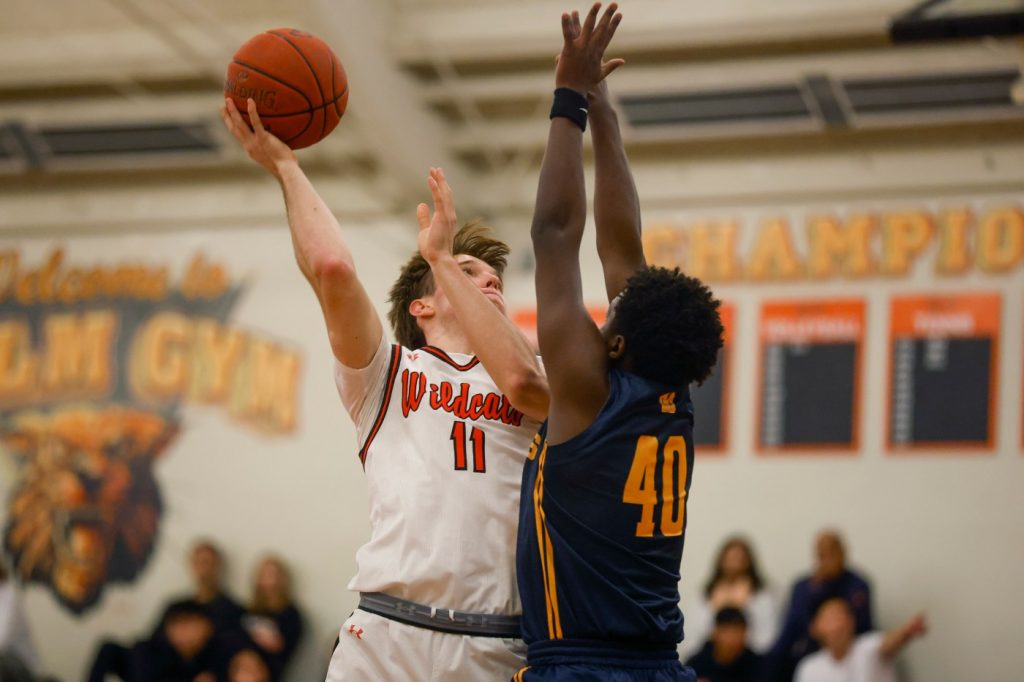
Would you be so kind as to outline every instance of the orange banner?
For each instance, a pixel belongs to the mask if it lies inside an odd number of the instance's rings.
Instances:
[[[891,329],[894,337],[914,337],[923,338],[946,337],[969,337],[998,335],[1000,324],[1000,314],[1001,302],[999,294],[953,294],[944,295],[895,297],[892,301],[891,314]]]
[[[764,303],[761,310],[760,339],[767,343],[800,343],[860,341],[864,333],[864,301],[848,300],[769,302]]]

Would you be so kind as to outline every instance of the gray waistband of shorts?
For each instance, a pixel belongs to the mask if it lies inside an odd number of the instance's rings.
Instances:
[[[513,616],[473,613],[433,607],[402,599],[381,593],[360,593],[358,609],[406,624],[442,632],[475,636],[514,638],[520,638],[520,617]]]

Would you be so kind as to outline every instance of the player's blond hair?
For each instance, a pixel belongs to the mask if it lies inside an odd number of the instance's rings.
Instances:
[[[405,264],[390,291],[388,301],[390,305],[388,317],[398,343],[408,348],[415,349],[426,345],[426,339],[414,316],[409,311],[409,306],[414,300],[435,292],[435,283],[429,265],[417,251]],[[501,279],[507,264],[509,246],[493,237],[491,228],[479,220],[472,220],[463,225],[455,235],[453,245],[453,253],[470,255],[483,261],[492,267]]]

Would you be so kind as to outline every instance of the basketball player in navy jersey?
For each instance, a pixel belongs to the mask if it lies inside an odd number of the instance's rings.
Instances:
[[[679,662],[676,647],[683,634],[683,618],[678,605],[678,583],[693,459],[693,414],[687,386],[708,377],[723,341],[717,302],[704,284],[675,270],[647,267],[642,253],[638,199],[602,80],[623,61],[603,61],[604,52],[621,18],[614,3],[601,16],[598,3],[581,24],[578,14],[562,15],[564,42],[556,70],[556,93],[532,230],[536,267],[539,342],[551,392],[549,417],[534,440],[524,472],[517,552],[518,577],[523,603],[523,634],[528,647],[527,666],[512,678],[518,682],[571,681],[675,682],[695,680],[694,673]],[[587,214],[582,162],[582,135],[591,112],[597,171],[595,210],[598,248],[611,305],[606,325],[599,329],[587,314],[582,297],[579,250]]]

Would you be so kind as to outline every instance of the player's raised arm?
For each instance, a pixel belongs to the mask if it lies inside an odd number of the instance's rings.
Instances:
[[[613,2],[598,21],[599,3],[593,6],[582,25],[576,13],[562,15],[563,45],[556,70],[556,94],[547,146],[541,170],[534,217],[531,231],[536,261],[536,289],[538,309],[538,334],[552,395],[548,438],[553,444],[571,438],[589,425],[600,410],[608,394],[607,366],[608,352],[605,341],[584,307],[579,261],[579,250],[586,218],[586,197],[582,160],[582,138],[587,106],[585,95],[622,62],[618,60],[603,62],[603,54],[621,19]]]
[[[420,253],[430,266],[437,285],[444,291],[475,354],[498,386],[516,408],[537,421],[542,421],[547,415],[549,398],[547,382],[533,349],[522,333],[505,314],[500,276],[471,271],[479,264],[459,262],[452,251],[457,222],[452,191],[441,168],[431,168],[428,181],[433,203],[433,213],[425,203],[417,206],[417,216],[420,228],[418,239]],[[482,289],[471,278],[489,278]],[[496,298],[497,304],[487,297]]]
[[[351,253],[343,238],[340,225],[301,169],[294,153],[280,140],[266,130],[261,123],[253,99],[248,99],[248,115],[253,124],[252,130],[245,122],[231,100],[227,99],[221,113],[227,127],[251,157],[277,179],[283,190],[295,256],[301,271],[315,291],[324,314],[333,354],[346,367],[361,368],[368,365],[379,345],[383,332],[381,321],[357,275]]]
[[[641,223],[639,199],[622,140],[617,115],[611,103],[606,80],[602,80],[595,89],[588,93],[590,125],[594,149],[596,172],[594,207],[598,253],[602,264],[608,300],[612,300],[625,288],[626,282],[636,271],[646,266],[641,239]]]

